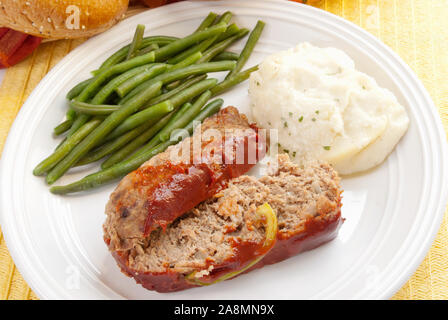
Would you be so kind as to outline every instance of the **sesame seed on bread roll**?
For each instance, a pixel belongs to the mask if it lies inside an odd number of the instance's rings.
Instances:
[[[89,37],[106,30],[123,18],[130,0],[0,0],[0,26],[43,38],[62,39]]]

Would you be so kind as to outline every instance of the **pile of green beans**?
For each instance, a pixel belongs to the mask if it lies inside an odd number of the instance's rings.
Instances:
[[[101,64],[98,69],[91,72],[92,77],[79,83],[67,93],[68,107],[65,118],[53,131],[55,136],[63,136],[63,139],[54,152],[36,166],[33,172],[36,176],[44,176],[50,186],[72,168],[86,165],[102,160],[101,170],[69,185],[51,187],[50,192],[57,194],[65,194],[92,189],[121,178],[145,162],[193,133],[195,125],[218,112],[224,103],[222,99],[209,100],[248,79],[251,73],[257,70],[257,66],[241,71],[251,55],[264,27],[264,23],[259,21],[252,32],[231,22],[232,12],[225,12],[221,15],[211,12],[193,33],[183,38],[164,36],[154,36],[144,37],[145,25],[138,25],[131,43],[116,51]],[[225,50],[251,32],[241,54]],[[208,79],[208,73],[228,72],[224,80]]]

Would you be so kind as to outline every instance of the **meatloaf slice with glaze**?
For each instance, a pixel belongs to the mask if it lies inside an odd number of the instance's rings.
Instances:
[[[341,190],[337,173],[328,164],[316,163],[302,169],[290,161],[288,155],[279,155],[278,166],[271,166],[269,174],[259,179],[249,176],[241,176],[230,181],[228,186],[184,215],[178,218],[164,230],[160,228],[152,232],[149,236],[138,239],[132,248],[118,251],[116,247],[109,247],[123,272],[132,277],[145,288],[162,292],[176,291],[210,283],[222,276],[233,272],[236,276],[240,270],[246,271],[283,260],[300,252],[314,248],[334,238],[342,222],[340,210],[341,206]],[[277,241],[270,248],[269,252],[257,252],[265,239],[266,225],[257,223],[257,208],[268,202],[277,216],[278,224]],[[107,220],[104,226],[105,239],[110,239],[114,231],[112,212],[108,211]],[[247,270],[248,263],[262,256],[261,260]]]
[[[273,166],[271,172],[266,176],[261,177],[258,182],[268,189],[263,200],[271,205],[277,215],[278,221],[278,227],[277,242],[273,248],[255,267],[260,267],[281,261],[305,251],[313,249],[335,238],[344,220],[341,215],[342,204],[341,200],[342,190],[339,176],[332,166],[327,163],[321,162],[310,164],[302,168],[290,161],[288,155],[283,154],[278,156],[278,167]],[[245,176],[235,180],[237,181],[254,178]]]
[[[227,184],[229,180],[245,173],[257,163],[258,159],[264,157],[266,149],[266,140],[258,136],[258,130],[254,125],[250,125],[246,117],[233,107],[228,107],[221,110],[218,114],[206,119],[202,125],[195,130],[193,136],[185,139],[180,143],[170,147],[164,152],[159,154],[143,164],[140,168],[129,174],[121,181],[111,196],[106,208],[110,226],[108,242],[110,247],[114,250],[125,250],[132,247],[151,232],[159,227],[165,228],[178,217],[187,212],[203,201],[211,197]],[[249,142],[255,149],[255,155],[249,156]]]

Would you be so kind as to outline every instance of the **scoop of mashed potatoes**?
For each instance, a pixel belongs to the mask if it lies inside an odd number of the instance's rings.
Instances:
[[[252,116],[259,126],[268,129],[278,129],[279,150],[288,153],[295,162],[302,164],[311,160],[324,160],[330,163],[342,174],[350,174],[370,169],[383,162],[404,134],[409,126],[409,119],[404,108],[397,101],[396,97],[386,89],[379,87],[374,79],[356,69],[352,59],[342,51],[334,48],[320,48],[307,43],[302,43],[295,48],[273,54],[263,61],[258,70],[251,75],[249,93],[251,101]]]

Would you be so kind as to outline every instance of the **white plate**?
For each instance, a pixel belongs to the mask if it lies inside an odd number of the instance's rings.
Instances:
[[[447,199],[448,163],[445,136],[435,108],[423,86],[399,57],[376,39],[351,23],[320,10],[283,1],[248,0],[244,1],[184,2],[148,11],[127,20],[107,32],[88,41],[68,55],[45,77],[22,108],[14,124],[4,150],[1,168],[1,221],[8,247],[22,275],[39,297],[63,299],[85,298],[182,299],[218,299],[389,298],[405,283],[423,259],[432,242],[441,222]],[[132,280],[122,275],[102,240],[102,228],[104,207],[114,186],[105,187],[89,194],[63,197],[51,195],[43,180],[32,175],[32,168],[51,151],[58,142],[50,136],[51,130],[63,117],[66,108],[65,93],[78,82],[88,77],[88,71],[96,68],[103,59],[129,41],[137,24],[146,24],[150,34],[184,36],[195,28],[211,10],[221,13],[228,9],[235,13],[237,25],[253,27],[258,19],[266,20],[267,26],[248,67],[261,61],[267,54],[293,46],[302,41],[309,41],[319,46],[334,46],[347,52],[355,61],[358,69],[375,77],[379,84],[392,90],[411,116],[411,128],[388,160],[378,168],[366,174],[343,180],[344,194],[343,216],[347,219],[337,239],[315,250],[223,283],[209,287],[168,294],[160,294],[143,289]],[[226,104],[233,104],[247,110],[247,83],[225,95]],[[78,171],[61,180],[66,183],[86,174]],[[235,49],[241,49],[241,42]]]

